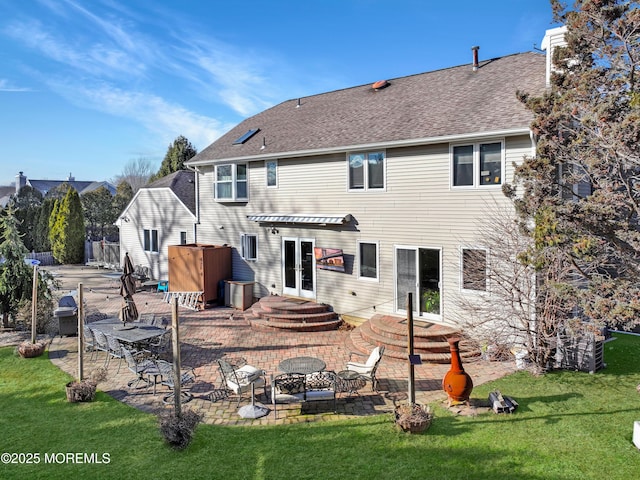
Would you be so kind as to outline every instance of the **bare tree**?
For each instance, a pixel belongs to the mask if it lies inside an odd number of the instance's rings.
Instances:
[[[139,158],[129,160],[125,165],[121,174],[115,177],[112,182],[113,184],[117,185],[124,181],[130,185],[134,194],[141,188],[147,184],[154,170],[153,163],[150,158],[142,157],[137,157]]]
[[[482,346],[494,348],[503,353],[515,347],[523,347],[527,352],[528,358],[541,372],[551,366],[557,335],[564,332],[574,313],[575,304],[568,304],[565,300],[559,301],[559,293],[556,288],[564,277],[571,275],[571,266],[566,264],[562,256],[556,258],[554,268],[544,270],[544,275],[532,267],[526,254],[533,240],[521,229],[512,205],[500,206],[494,205],[486,207],[492,222],[478,224],[478,234],[476,244],[483,245],[486,250],[475,250],[486,254],[463,255],[463,287],[455,297],[455,315],[465,334]]]

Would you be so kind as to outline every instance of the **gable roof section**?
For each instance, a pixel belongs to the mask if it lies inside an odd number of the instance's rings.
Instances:
[[[110,193],[113,197],[116,193],[116,188],[111,183],[104,181],[96,181],[92,182],[80,192],[80,195],[96,190],[104,186]]]
[[[183,170],[179,170],[157,180],[144,187],[149,189],[154,188],[170,188],[173,192],[194,215],[196,210],[195,189],[195,174],[193,171]]]
[[[132,206],[138,201],[138,197],[144,192],[154,189],[169,189],[176,198],[191,214],[195,220],[196,216],[195,185],[195,172],[187,170],[181,170],[165,176],[139,189],[128,204],[123,210],[114,224],[120,226],[123,218]],[[168,209],[171,205],[165,205]]]
[[[205,164],[222,160],[242,159],[255,160],[276,156],[285,157],[337,149],[346,150],[366,146],[420,143],[430,139],[470,136],[517,130],[524,132],[528,130],[532,116],[516,98],[517,90],[539,95],[545,89],[545,56],[534,52],[525,52],[481,62],[478,70],[474,73],[471,64],[388,80],[387,88],[376,90],[369,84],[302,98],[286,101],[243,121],[186,163],[193,165]],[[260,128],[260,132],[242,144],[233,144],[234,140],[249,130]]]

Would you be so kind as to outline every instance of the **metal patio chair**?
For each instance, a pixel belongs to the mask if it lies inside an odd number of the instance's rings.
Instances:
[[[146,345],[151,354],[155,359],[158,359],[165,354],[172,353],[172,330],[168,330],[163,334],[153,339]]]
[[[96,329],[92,329],[93,337],[94,335],[95,342],[94,346],[96,350],[96,360],[97,358],[97,352],[101,351],[105,352],[105,359],[104,364],[105,368],[108,365],[110,348],[109,347],[108,341],[104,333]]]
[[[156,364],[158,371],[161,376],[161,385],[167,386],[171,392],[163,398],[163,403],[172,403],[173,401],[175,387],[174,368],[173,364],[163,360],[158,360]],[[196,376],[195,372],[193,368],[190,368],[180,374],[181,397],[183,402],[188,402],[193,398],[193,394],[188,390],[184,388],[195,382]]]
[[[376,376],[376,372],[383,355],[385,347],[383,345],[374,348],[366,362],[364,363],[353,362],[349,361],[346,366],[346,370],[354,371],[360,374],[361,377],[372,382],[372,390],[377,391],[377,386],[378,382]]]
[[[95,339],[92,331],[85,323],[83,330],[83,339],[85,348],[85,352],[91,352],[90,360],[94,357],[97,351]]]
[[[131,388],[133,385],[137,385],[141,382],[147,383],[147,388],[151,383],[148,376],[157,372],[157,366],[152,360],[142,357],[141,354],[133,354],[130,350],[125,347],[121,347],[122,353],[127,363],[127,368],[137,376],[128,382],[127,386]]]
[[[230,363],[223,359],[217,361],[221,378],[222,388],[229,390],[238,396],[238,405],[239,407],[243,393],[252,391],[252,388],[258,387],[263,387],[265,396],[267,396],[265,376],[266,372],[251,365],[245,365],[235,370]]]
[[[110,335],[105,335],[108,343],[109,349],[109,361],[111,357],[119,359],[117,373],[119,373],[120,367],[123,359],[122,344],[114,337]],[[109,362],[108,360],[107,365],[108,367]]]

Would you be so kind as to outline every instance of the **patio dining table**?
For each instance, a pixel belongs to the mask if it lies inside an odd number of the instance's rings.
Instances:
[[[98,330],[107,335],[109,335],[123,342],[132,344],[145,343],[152,339],[160,336],[166,333],[166,329],[146,324],[129,323],[123,329],[123,322],[116,317],[106,319],[93,322],[87,325],[89,328]]]
[[[304,356],[300,357],[295,357],[283,360],[279,365],[279,370],[280,370],[286,373],[292,373],[307,374],[324,370],[326,366],[325,362],[319,358]]]

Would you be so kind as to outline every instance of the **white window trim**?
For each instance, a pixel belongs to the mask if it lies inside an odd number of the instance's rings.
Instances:
[[[356,248],[358,262],[357,265],[357,279],[368,282],[379,282],[380,274],[380,248],[379,241],[357,240],[357,250]],[[374,244],[376,247],[376,278],[361,276],[361,254],[360,245],[363,244]]]
[[[155,228],[143,228],[143,243],[142,247],[144,252],[152,254],[159,254],[160,250],[160,239],[159,230]],[[145,232],[149,231],[149,249],[146,249],[145,240]],[[156,232],[156,237],[157,241],[155,247],[156,245],[156,250],[153,249],[153,232]]]
[[[466,142],[454,143],[449,145],[450,188],[455,190],[488,189],[501,189],[505,183],[506,163],[506,149],[505,138],[492,138]],[[501,143],[501,182],[497,184],[485,185],[480,185],[480,145],[493,143]],[[468,185],[458,186],[454,185],[454,147],[473,146],[473,185]]]
[[[388,159],[385,149],[373,149],[375,150],[359,151],[351,151],[346,153],[346,169],[347,191],[356,193],[369,192],[382,192],[386,191],[387,185],[387,175],[386,177]],[[364,177],[364,188],[360,189],[356,188],[351,188],[350,183],[350,171],[349,156],[355,154],[361,154],[368,155],[375,153],[383,153],[383,188],[369,188],[369,179],[368,170],[365,168],[363,173]]]
[[[265,184],[267,188],[273,189],[277,189],[279,184],[278,173],[279,168],[278,161],[279,160],[265,160]],[[268,165],[270,164],[271,163],[275,164],[275,185],[269,185]]]
[[[489,270],[490,249],[484,246],[465,245],[459,247],[459,260],[460,258],[459,267],[460,267],[459,274],[459,288],[461,292],[469,294],[482,295],[486,295],[490,293]],[[464,257],[463,255],[465,250],[481,250],[485,252],[486,256],[485,282],[486,288],[485,290],[481,290],[464,288]]]
[[[255,234],[246,233],[242,233],[240,238],[241,252],[240,250],[241,256],[244,260],[253,262],[258,260],[258,236]],[[249,258],[246,256],[247,248],[247,242],[249,238],[255,238],[255,258]]]
[[[249,168],[248,163],[229,163],[225,164],[219,164],[214,166],[213,177],[213,192],[215,201],[223,203],[228,202],[248,202],[249,198]],[[232,195],[228,198],[218,198],[217,194],[218,190],[217,187],[218,183],[228,183],[226,182],[218,182],[217,177],[217,172],[219,167],[223,167],[225,166],[231,166],[232,170],[231,177]],[[244,165],[246,168],[246,185],[247,197],[237,197],[237,169],[238,165]]]

